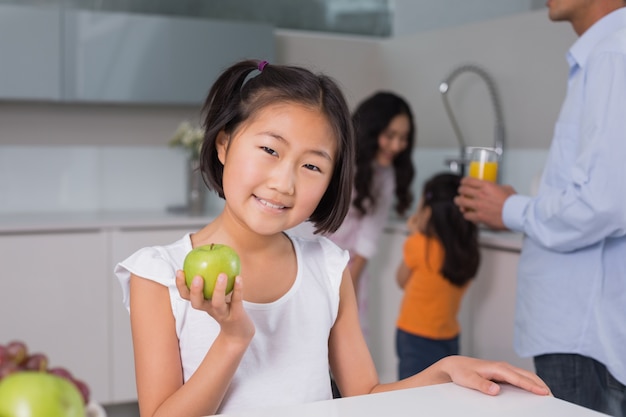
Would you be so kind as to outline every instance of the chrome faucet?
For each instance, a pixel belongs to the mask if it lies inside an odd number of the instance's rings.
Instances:
[[[439,86],[439,90],[442,95],[443,102],[458,141],[460,148],[460,158],[446,159],[445,162],[452,171],[464,175],[470,151],[473,147],[467,146],[455,117],[454,116],[447,95],[449,92],[452,81],[461,74],[467,72],[472,72],[479,76],[486,83],[493,106],[495,114],[495,138],[493,148],[498,155],[498,158],[501,163],[505,141],[505,134],[504,123],[501,106],[497,90],[493,79],[485,70],[478,66],[473,64],[466,64],[455,69],[443,80]]]

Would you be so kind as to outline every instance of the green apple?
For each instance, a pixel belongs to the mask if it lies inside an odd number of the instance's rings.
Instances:
[[[211,299],[213,294],[217,278],[220,273],[225,273],[227,276],[227,281],[226,294],[230,293],[234,286],[235,277],[240,274],[240,259],[235,250],[228,246],[223,244],[211,244],[196,247],[188,253],[184,261],[183,269],[187,286],[190,287],[194,277],[200,275],[204,280],[204,285],[203,290],[205,299]]]
[[[85,406],[80,392],[71,382],[61,377],[43,372],[31,371],[20,371],[6,377],[0,381],[0,417],[37,417],[41,416],[52,417],[85,417]]]

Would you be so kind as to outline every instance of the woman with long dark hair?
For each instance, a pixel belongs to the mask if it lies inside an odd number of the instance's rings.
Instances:
[[[416,135],[416,130],[413,114],[409,105],[402,97],[390,92],[377,92],[360,103],[354,112],[352,118],[356,136],[356,172],[351,205],[348,214],[339,229],[329,237],[342,248],[349,250],[351,256],[349,267],[358,297],[362,328],[367,336],[367,323],[365,319],[367,308],[367,276],[364,272],[368,260],[378,249],[380,235],[393,209],[399,215],[403,215],[411,205],[413,198],[410,188],[415,172],[411,157]]]

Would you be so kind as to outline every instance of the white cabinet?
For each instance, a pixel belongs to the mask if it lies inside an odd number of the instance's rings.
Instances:
[[[3,273],[0,283],[0,343],[5,344],[12,340],[23,340],[31,350],[45,353],[49,357],[51,366],[62,366],[87,383],[96,402],[106,404],[135,401],[137,397],[135,385],[134,362],[129,315],[122,302],[121,287],[113,272],[114,266],[141,247],[171,243],[181,238],[185,233],[195,231],[202,227],[202,223],[195,225],[136,228],[99,228],[62,232],[0,233],[0,263]]]
[[[219,73],[236,61],[247,58],[265,59],[274,63],[275,44],[273,27],[266,24],[231,22],[194,18],[94,11],[73,9],[0,4],[0,99],[41,100],[104,103],[197,105],[202,103]]]
[[[369,326],[368,344],[378,372],[381,382],[390,382],[397,380],[397,359],[395,351],[395,340],[396,322],[403,293],[396,283],[396,270],[402,258],[403,246],[406,234],[396,231],[387,231],[381,235],[379,249],[374,258],[368,262],[369,284],[369,304],[368,308]]]
[[[522,368],[534,371],[533,358],[521,358],[514,352],[513,345],[514,323],[516,293],[517,269],[520,255],[519,251],[482,246],[481,252],[481,264],[478,275],[468,290],[464,302],[464,308],[460,316],[463,331],[461,337],[461,344],[464,349],[464,354],[479,358],[505,361]]]
[[[122,402],[135,401],[137,398],[135,378],[132,339],[128,312],[122,302],[122,291],[118,280],[113,277],[109,281],[111,297],[110,301],[112,325],[111,339],[112,357],[112,371],[111,378],[112,386],[110,402]],[[142,247],[166,244],[171,243],[181,238],[187,232],[194,231],[198,228],[182,228],[150,230],[146,229],[126,229],[111,231],[111,262],[108,269],[112,271],[116,264],[120,262]]]
[[[64,367],[90,386],[94,400],[99,402],[106,401],[111,393],[107,376],[110,368],[109,346],[109,311],[107,241],[104,234],[94,230],[81,233],[16,234],[0,235],[0,265],[2,269],[0,300],[1,344],[16,339],[23,340],[33,352],[43,352],[49,357],[50,365]]]
[[[219,73],[234,62],[246,58],[265,59],[273,63],[274,53],[274,38],[273,29],[270,25],[220,21],[192,18],[92,11],[68,10],[65,15],[65,72],[64,93],[66,100],[75,101],[145,103],[201,104]]]
[[[59,100],[61,96],[61,24],[58,10],[30,7],[6,5],[0,5],[0,98],[4,99],[33,100]]]
[[[519,258],[519,250],[511,249],[510,242],[505,242],[502,248],[492,245],[481,245],[481,263],[478,274],[465,295],[459,315],[459,320],[462,328],[460,344],[461,354],[484,359],[506,361],[522,368],[534,371],[532,359],[519,357],[513,350],[514,317],[517,265]],[[395,274],[402,257],[402,248],[407,235],[401,231],[388,229],[382,236],[379,246],[379,251],[368,265],[370,276],[369,308],[368,313],[370,321],[369,346],[382,383],[392,381],[397,379],[397,359],[395,351],[395,340],[396,320],[403,294],[395,282]]]

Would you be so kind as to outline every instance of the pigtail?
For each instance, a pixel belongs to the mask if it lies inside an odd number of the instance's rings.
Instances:
[[[427,229],[427,234],[436,237],[444,248],[444,260],[440,273],[455,286],[461,287],[474,278],[478,270],[480,259],[478,240],[478,229],[475,224],[465,219],[453,200],[457,193],[461,177],[455,174],[446,173],[433,176],[424,186],[423,204],[431,207],[431,213]]]
[[[218,158],[216,147],[217,136],[222,130],[228,133],[232,132],[232,126],[236,125],[241,119],[241,102],[242,98],[240,92],[248,75],[258,67],[258,61],[252,60],[245,60],[230,67],[221,74],[211,88],[202,108],[203,120],[203,126],[205,134],[200,154],[200,167],[204,181],[209,188],[217,192],[220,197],[224,198],[222,184],[223,166]]]

